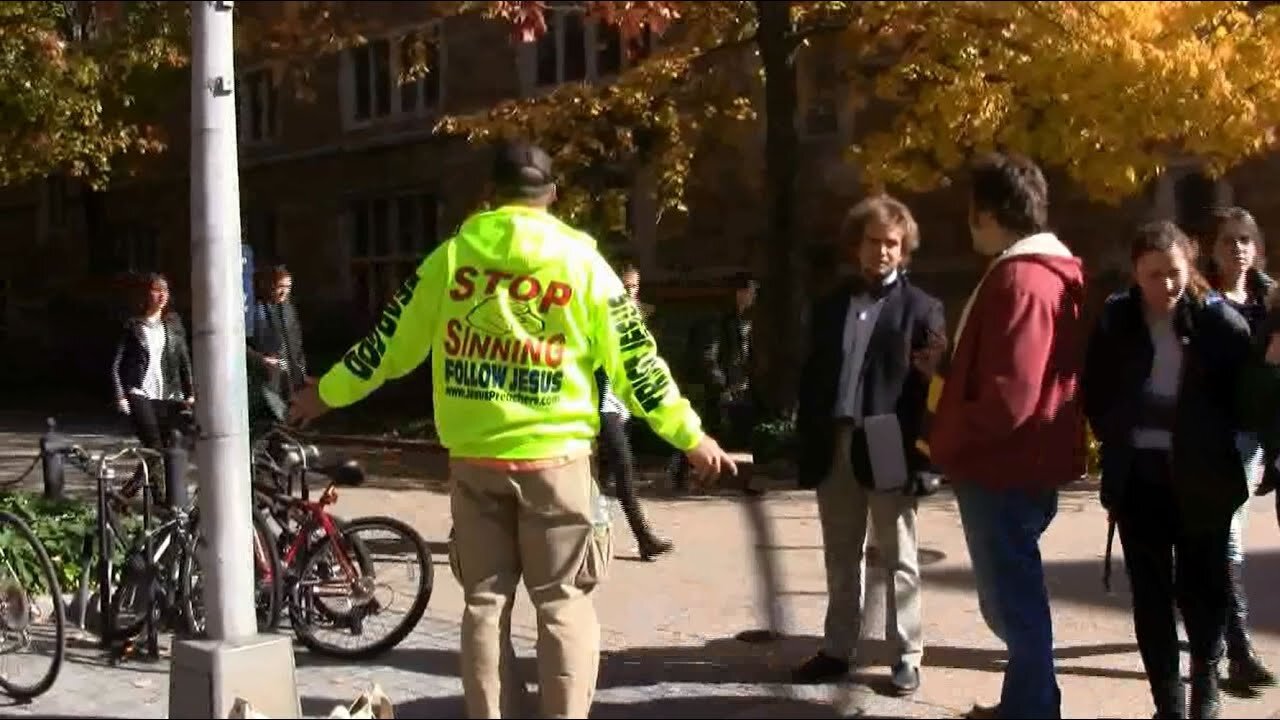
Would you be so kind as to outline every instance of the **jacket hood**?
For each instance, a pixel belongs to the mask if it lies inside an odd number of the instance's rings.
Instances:
[[[1074,293],[1083,293],[1084,279],[1083,263],[1055,234],[1046,232],[1029,236],[1013,244],[996,259],[996,263],[1007,261],[1034,262],[1052,271],[1062,279],[1066,287]]]
[[[492,267],[502,267],[511,271],[532,273],[549,266],[563,263],[565,242],[579,244],[583,250],[595,250],[596,242],[590,236],[568,226],[543,209],[520,205],[506,205],[496,209],[476,214],[469,218],[458,231],[457,240],[465,245],[468,253]]]

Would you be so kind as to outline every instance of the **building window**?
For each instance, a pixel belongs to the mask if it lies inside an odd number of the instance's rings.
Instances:
[[[261,68],[241,74],[237,82],[237,122],[240,140],[247,143],[254,143],[266,141],[277,138],[279,129],[278,114],[279,96],[274,72],[268,68]]]
[[[103,241],[91,247],[90,260],[90,271],[103,275],[111,275],[119,273],[142,273],[159,271],[159,233],[155,228],[145,225],[133,223],[125,223],[109,228],[103,235]]]
[[[594,80],[617,74],[640,58],[647,56],[652,49],[652,33],[648,30],[624,44],[619,29],[615,26],[587,19],[580,8],[572,7],[573,3],[551,3],[546,16],[547,30],[537,41],[534,48],[535,68],[534,86],[541,88],[568,82]]]
[[[422,260],[439,242],[439,203],[434,195],[427,193],[409,193],[399,195],[357,199],[351,202],[348,211],[352,298],[358,308],[372,315],[378,312],[410,273],[415,272]]]
[[[1174,182],[1173,189],[1175,209],[1175,221],[1183,231],[1193,238],[1206,238],[1212,225],[1212,209],[1219,204],[1220,187],[1217,181],[1197,169],[1184,175]]]
[[[348,50],[344,55],[344,102],[348,124],[359,125],[390,118],[424,116],[438,111],[441,106],[445,57],[439,22],[426,28],[371,40],[365,44]]]
[[[838,62],[839,52],[830,36],[808,40],[801,54],[798,82],[799,129],[804,136],[821,137],[834,135],[840,132],[840,114],[841,74]]]
[[[252,248],[255,266],[260,269],[283,262],[278,247],[278,225],[275,211],[271,209],[245,213],[242,220],[242,240]]]
[[[1193,158],[1175,158],[1152,184],[1149,217],[1154,220],[1167,220],[1175,222],[1184,231],[1196,239],[1210,232],[1212,227],[1211,208],[1231,205],[1233,190],[1230,184],[1224,180],[1214,178],[1203,171],[1202,165]]]

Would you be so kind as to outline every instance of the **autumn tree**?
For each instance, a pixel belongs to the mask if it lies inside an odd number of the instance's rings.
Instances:
[[[1280,117],[1279,39],[1276,10],[1245,2],[965,2],[961,3],[861,2],[585,3],[585,12],[601,5],[635,27],[642,14],[669,25],[660,50],[609,86],[575,86],[543,98],[514,101],[476,117],[450,120],[444,127],[479,138],[516,128],[536,136],[569,134],[584,118],[607,114],[615,104],[676,103],[670,121],[660,128],[671,146],[689,144],[706,113],[730,107],[739,115],[761,110],[764,114],[769,261],[764,291],[771,296],[759,346],[775,349],[775,369],[795,368],[794,349],[798,347],[795,251],[795,50],[810,37],[826,33],[835,37],[853,101],[889,109],[887,123],[864,129],[849,151],[868,188],[926,190],[947,184],[975,153],[998,149],[1021,152],[1062,170],[1098,200],[1116,201],[1141,189],[1175,158],[1196,157],[1214,174],[1275,146],[1273,118]],[[725,97],[692,88],[724,62],[739,62],[723,48],[752,44],[760,61],[764,107],[743,106],[754,94]],[[544,3],[488,3],[491,12],[516,22],[524,39],[539,32]],[[663,165],[663,202],[678,206],[688,156],[670,152],[655,159]],[[568,164],[596,159],[578,152],[571,141],[554,145]],[[783,371],[773,396],[780,407],[786,407],[793,373]],[[628,148],[622,140],[609,151]]]
[[[184,3],[144,2],[26,2],[0,4],[0,181],[0,185],[11,185],[59,171],[100,185],[108,177],[113,160],[124,154],[154,152],[162,147],[151,115],[156,87],[150,83],[153,72],[181,66],[186,60],[182,23]]]
[[[479,141],[504,134],[530,135],[552,149],[567,181],[564,212],[616,223],[621,180],[641,165],[656,168],[662,205],[680,211],[700,135],[725,123],[763,118],[768,250],[760,347],[773,349],[774,404],[787,406],[798,339],[796,276],[796,50],[819,34],[834,40],[849,99],[857,105],[877,105],[878,124],[862,123],[848,153],[868,188],[925,190],[949,183],[974,153],[995,149],[1020,151],[1064,172],[1097,199],[1115,201],[1142,188],[1175,158],[1196,157],[1215,173],[1274,147],[1273,117],[1280,117],[1280,37],[1277,11],[1266,3],[1226,2],[775,2],[562,2],[618,28],[627,43],[648,32],[662,40],[607,83],[568,83],[545,95],[512,100],[471,116],[444,118],[438,130]],[[0,161],[0,183],[66,166],[92,177],[110,169],[109,156],[152,148],[145,126],[124,112],[142,96],[118,78],[144,78],[146,69],[183,62],[181,3],[68,3],[0,3],[0,49],[9,61],[0,73],[7,156]],[[247,53],[273,57],[303,75],[314,56],[359,42],[386,14],[387,3],[312,2],[308,3],[238,3],[238,35]],[[476,12],[510,25],[514,42],[531,42],[546,31],[547,2],[397,2],[399,18],[413,8],[431,18]],[[129,8],[111,28],[85,41],[69,19],[115,4]],[[758,86],[744,89],[735,80],[745,75]],[[424,52],[414,73],[433,62]]]

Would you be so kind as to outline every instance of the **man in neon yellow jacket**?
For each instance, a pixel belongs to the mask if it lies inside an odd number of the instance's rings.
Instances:
[[[703,433],[699,418],[676,385],[636,307],[591,238],[554,218],[546,209],[556,197],[549,156],[537,147],[513,142],[499,148],[493,176],[500,207],[468,217],[456,235],[431,253],[385,309],[376,327],[315,384],[295,396],[290,419],[304,423],[331,408],[354,404],[389,380],[407,375],[431,354],[436,425],[441,442],[449,450],[455,535],[449,561],[465,595],[461,647],[464,693],[469,717],[497,718],[513,713],[509,645],[510,614],[521,575],[536,608],[539,628],[538,661],[542,716],[586,718],[595,690],[601,634],[590,594],[605,576],[613,552],[609,515],[590,470],[590,454],[600,426],[594,368],[604,367],[616,395],[664,439],[685,452],[703,477],[737,469],[715,440]]]

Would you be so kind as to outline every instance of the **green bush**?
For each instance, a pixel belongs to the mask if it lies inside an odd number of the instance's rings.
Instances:
[[[96,508],[94,503],[71,499],[47,500],[42,495],[26,492],[2,492],[0,496],[0,510],[8,511],[24,519],[44,547],[52,562],[63,593],[77,586],[84,569],[81,565],[84,536],[96,532]],[[0,550],[4,550],[6,559],[12,566],[12,570],[25,587],[31,588],[40,571],[34,554],[29,544],[10,529],[0,530]],[[136,523],[125,521],[126,532]]]
[[[760,424],[756,426],[753,433],[752,446],[753,462],[757,464],[764,464],[775,460],[792,458],[797,450],[796,446],[797,440],[795,424],[792,419],[775,419]]]

